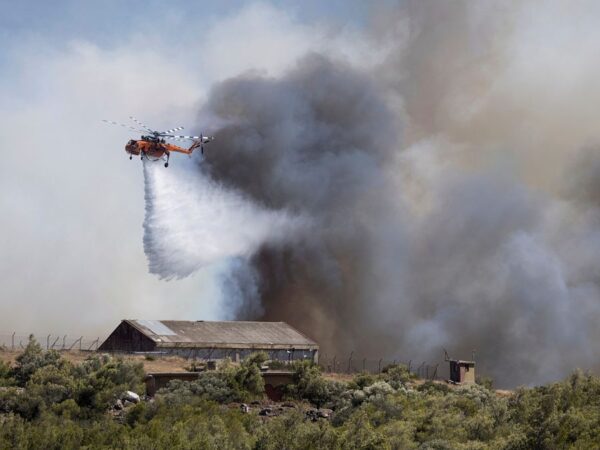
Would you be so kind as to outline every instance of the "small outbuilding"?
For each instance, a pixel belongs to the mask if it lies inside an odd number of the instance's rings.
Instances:
[[[171,354],[191,358],[214,360],[228,358],[238,361],[256,351],[266,351],[272,360],[290,361],[301,359],[308,359],[318,363],[318,344],[299,331],[284,322],[226,321],[183,321],[161,320],[123,320],[100,346],[97,351],[106,352],[149,353]]]
[[[454,383],[461,384],[475,383],[475,361],[455,360],[449,359],[450,369],[450,381]]]

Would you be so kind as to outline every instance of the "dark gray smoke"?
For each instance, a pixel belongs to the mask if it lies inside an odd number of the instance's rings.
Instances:
[[[600,248],[598,186],[600,176],[598,152],[584,146],[599,135],[591,130],[587,95],[597,99],[597,91],[571,89],[572,85],[548,78],[548,67],[559,68],[579,83],[586,83],[588,65],[567,52],[578,40],[577,17],[565,16],[561,5],[550,5],[540,21],[522,26],[529,7],[514,8],[473,6],[466,2],[406,2],[376,18],[377,30],[369,37],[376,48],[388,48],[388,56],[375,67],[362,67],[315,53],[302,58],[293,69],[278,79],[248,73],[214,87],[205,111],[224,123],[207,158],[208,173],[217,181],[241,192],[260,206],[311,218],[313,225],[298,231],[289,242],[266,243],[248,259],[242,276],[228,280],[231,289],[250,292],[248,303],[258,297],[260,305],[237,305],[238,317],[289,321],[319,341],[328,355],[354,352],[368,357],[439,361],[444,347],[457,357],[468,358],[474,348],[479,353],[480,370],[495,377],[501,385],[540,382],[562,376],[575,367],[593,368],[597,365],[600,311]],[[557,20],[574,33],[573,39],[557,43],[568,56],[566,62],[538,52],[547,32],[544,20]],[[548,93],[551,88],[553,109],[548,108]]]

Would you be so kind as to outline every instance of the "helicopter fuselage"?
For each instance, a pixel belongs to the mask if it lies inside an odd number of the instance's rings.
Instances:
[[[125,145],[125,150],[128,154],[137,156],[142,155],[150,158],[159,159],[173,151],[187,154],[191,154],[193,149],[186,149],[172,144],[166,143],[158,139],[143,139],[141,140],[131,140]]]

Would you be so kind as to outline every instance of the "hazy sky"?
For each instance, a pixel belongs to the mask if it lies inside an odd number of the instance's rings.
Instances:
[[[148,273],[142,242],[144,199],[142,168],[139,160],[129,161],[122,148],[133,133],[100,122],[105,118],[125,123],[132,114],[159,129],[181,125],[197,133],[197,113],[211,84],[250,69],[275,75],[311,47],[327,48],[327,42],[342,39],[349,43],[364,24],[368,7],[362,2],[333,1],[277,2],[208,1],[115,1],[1,2],[0,33],[0,216],[0,334],[38,332],[96,335],[109,331],[122,317],[216,319],[222,317],[218,288],[220,261],[181,281],[161,281]],[[183,159],[172,161],[173,168],[184,163]]]

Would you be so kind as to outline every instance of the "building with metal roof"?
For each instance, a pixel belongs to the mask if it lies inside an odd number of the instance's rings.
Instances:
[[[122,320],[119,325],[100,346],[98,350],[106,352],[130,352],[175,354],[186,357],[205,359],[221,359],[229,357],[234,360],[239,360],[253,352],[266,351],[272,359],[287,361],[287,360],[308,359],[318,361],[318,344],[291,326],[283,322],[221,321],[216,322],[206,321],[134,320]]]

